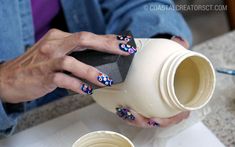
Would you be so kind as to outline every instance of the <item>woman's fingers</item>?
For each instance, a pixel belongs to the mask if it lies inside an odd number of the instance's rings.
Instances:
[[[147,125],[148,119],[144,117],[143,117],[134,111],[126,107],[119,106],[121,107],[117,107],[116,110],[116,114],[121,118],[127,122],[128,124],[139,127],[146,128],[150,126]]]
[[[112,79],[107,75],[101,72],[95,68],[89,65],[85,64],[70,56],[64,56],[63,58],[59,58],[53,61],[50,66],[55,69],[53,70],[57,72],[60,71],[67,71],[73,74],[73,76],[86,80],[99,86],[111,86],[113,83]]]
[[[189,112],[183,112],[175,116],[168,118],[149,118],[143,117],[143,116],[128,108],[126,108],[121,106],[117,108],[116,109],[116,114],[124,120],[127,121],[128,124],[139,127],[144,128],[161,127],[167,127],[178,123],[189,116]]]
[[[69,89],[75,92],[82,94],[92,94],[92,90],[93,90],[91,86],[87,85],[76,78],[70,76],[63,73],[58,73],[60,72],[56,73],[55,72],[53,79],[54,85],[55,83],[58,87],[63,88]]]
[[[61,43],[61,45],[60,45],[63,50],[65,54],[70,52],[73,51],[80,51],[86,49],[92,49],[97,51],[110,53],[123,55],[127,55],[135,53],[137,51],[136,48],[133,47],[127,44],[132,38],[129,36],[125,36],[119,37],[115,35],[98,35],[88,32],[78,32],[80,33],[75,33],[65,38]]]
[[[135,118],[135,120],[133,121],[128,121],[127,123],[133,126],[135,126],[143,128],[149,128],[152,126],[148,125],[148,123],[149,119],[146,118],[132,110],[130,110],[130,112]]]
[[[149,123],[151,126],[151,123],[153,127],[154,125],[154,123],[160,124],[158,125],[164,128],[178,123],[187,118],[188,118],[188,117],[190,113],[188,112],[183,112],[181,113],[169,118],[153,118],[149,119]]]
[[[46,58],[51,58],[43,68],[47,67],[49,74],[51,70],[54,72],[68,71],[78,78],[84,79],[99,86],[111,86],[113,82],[111,78],[97,70],[97,69],[93,67],[83,63],[72,57],[65,54],[75,51],[80,51],[87,48],[92,49],[99,51],[123,55],[127,55],[132,54],[136,52],[135,48],[127,44],[131,40],[131,36],[102,35],[98,35],[88,32],[82,32],[71,34],[59,30],[53,29],[47,33],[45,37],[44,36],[45,41],[41,40],[41,46],[39,51],[43,55],[42,57]],[[75,79],[76,85],[81,85],[80,81],[73,77],[62,75],[58,74],[60,75],[55,77],[59,77],[66,78],[68,82]],[[60,84],[60,87],[64,86],[69,88],[74,91],[79,92],[78,87],[70,87],[67,82]]]
[[[90,49],[98,51],[103,52],[122,55],[126,56],[134,53],[138,50],[136,48],[128,44],[129,41],[133,39],[131,36],[109,35],[99,35],[89,32],[82,32],[72,33],[74,34],[64,32],[56,29],[52,29],[42,38],[37,45],[40,46],[41,50],[42,53],[51,55],[53,57],[60,57],[70,53],[74,51],[81,51],[86,49]]]

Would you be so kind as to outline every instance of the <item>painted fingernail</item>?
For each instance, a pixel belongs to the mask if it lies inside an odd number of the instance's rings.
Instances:
[[[160,124],[155,121],[151,120],[149,120],[148,123],[148,125],[155,127],[160,127]]]
[[[125,120],[127,120],[131,121],[135,120],[135,116],[132,114],[131,113],[129,109],[121,107],[117,107],[116,109],[116,113],[117,115]]]
[[[113,80],[106,75],[100,72],[97,78],[98,81],[107,86],[111,86],[113,84]]]
[[[129,42],[132,38],[133,37],[129,36],[118,35],[117,38],[117,40]]]
[[[87,94],[91,95],[93,90],[91,86],[87,86],[86,84],[82,84],[81,86],[81,90]]]
[[[123,43],[121,43],[120,42],[119,47],[122,51],[128,52],[130,54],[136,53],[137,51],[137,49],[130,45]]]

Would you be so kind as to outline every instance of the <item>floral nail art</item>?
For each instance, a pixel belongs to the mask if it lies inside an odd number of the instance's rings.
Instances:
[[[151,120],[149,120],[148,123],[148,125],[156,127],[159,127],[161,125],[155,121]]]
[[[87,86],[86,84],[82,84],[81,86],[81,90],[87,94],[91,95],[93,90],[91,86]]]
[[[119,46],[119,48],[123,51],[130,53],[128,54],[132,54],[136,52],[137,52],[136,48],[135,48],[132,46],[124,43],[120,43]]]
[[[135,120],[135,119],[134,115],[132,115],[129,109],[121,107],[117,107],[116,109],[116,113],[117,115],[125,120],[127,120],[131,121]]]
[[[111,79],[106,75],[100,72],[97,78],[97,80],[107,86],[111,86],[113,84],[113,80]]]
[[[117,37],[117,41],[118,40],[129,42],[132,38],[131,36],[126,36],[118,35]]]

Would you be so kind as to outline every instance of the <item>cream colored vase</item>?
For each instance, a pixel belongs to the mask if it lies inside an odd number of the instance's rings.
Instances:
[[[170,117],[183,111],[196,110],[201,108],[207,104],[211,98],[215,87],[215,75],[213,67],[209,60],[201,54],[186,49],[177,43],[166,39],[136,39],[137,47],[138,51],[133,60],[126,79],[123,83],[95,90],[93,96],[94,100],[103,107],[108,110],[115,113],[116,112],[115,108],[119,106],[124,106],[129,107],[146,117],[160,117],[165,118]]]

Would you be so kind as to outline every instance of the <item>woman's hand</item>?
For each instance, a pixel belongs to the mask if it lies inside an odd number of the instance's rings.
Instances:
[[[68,55],[70,53],[74,51],[81,51],[89,48],[97,51],[123,55],[128,55],[136,52],[136,49],[126,44],[131,38],[128,36],[104,35],[97,35],[92,33],[86,32],[73,33],[73,34],[60,31],[61,30],[52,29],[39,41],[33,46],[23,55],[13,60],[0,65],[0,97],[4,102],[15,103],[32,100],[42,96],[52,91],[58,87],[69,89],[81,94],[91,94],[93,89],[89,86],[81,82],[78,78],[84,79],[93,83],[99,86],[111,86],[112,80],[106,75],[100,72],[94,67],[87,65]],[[73,74],[73,76],[66,75],[61,71],[67,71]]]
[[[133,126],[135,126],[145,128],[160,127],[164,128],[178,123],[185,119],[189,116],[189,112],[183,112],[179,114],[169,118],[147,118],[139,114],[130,108],[123,107],[119,107],[117,108],[116,109],[116,114],[124,120],[129,124]]]
[[[169,118],[147,118],[137,113],[133,110],[130,108],[118,107],[120,108],[116,108],[116,112],[118,116],[125,120],[128,124],[139,127],[145,128],[160,127],[164,128],[178,123],[187,118],[189,118],[188,117],[190,113],[188,112],[183,112],[179,114]],[[180,44],[186,48],[189,48],[189,46],[188,42],[179,37],[174,36],[170,39]]]

